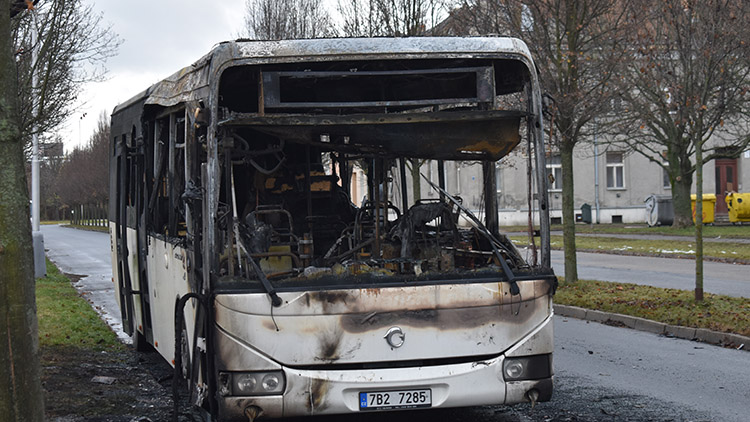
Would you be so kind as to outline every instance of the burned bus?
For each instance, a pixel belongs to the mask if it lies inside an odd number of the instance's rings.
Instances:
[[[222,422],[262,418],[549,401],[553,384],[552,298],[558,283],[550,266],[549,233],[540,88],[535,68],[525,43],[513,38],[425,38],[339,39],[223,42],[202,58],[116,107],[112,115],[109,218],[114,281],[125,327],[138,349],[153,348],[173,365],[193,404]],[[536,234],[534,254],[520,252],[499,229],[495,182],[496,162],[513,151],[528,160],[529,225]],[[445,186],[444,165],[450,161],[481,167],[480,204],[466,204]],[[438,178],[426,178],[422,169],[428,164],[437,168]],[[415,185],[434,194],[423,199]]]

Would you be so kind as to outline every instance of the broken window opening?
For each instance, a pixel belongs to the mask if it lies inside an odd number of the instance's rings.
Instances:
[[[224,70],[219,87],[219,140],[222,168],[218,220],[221,251],[219,285],[259,287],[251,268],[253,259],[276,288],[325,286],[346,283],[388,283],[404,281],[493,278],[500,281],[531,270],[507,238],[498,233],[496,192],[494,162],[508,154],[520,141],[529,112],[526,89],[529,77],[525,66],[517,60],[452,59],[448,60],[397,60],[238,65]],[[483,163],[484,192],[471,211],[445,189],[452,186],[460,190],[460,174],[447,179],[446,169],[457,169],[467,162]],[[407,171],[408,161],[424,163],[421,172],[429,172],[435,188],[419,179],[421,194],[415,198],[414,180],[420,173]],[[486,222],[473,226],[475,212]]]
[[[223,73],[220,89],[220,103],[225,119],[233,113],[283,114],[287,113],[326,114],[343,115],[374,112],[395,113],[421,111],[442,111],[476,109],[525,109],[523,91],[529,77],[523,63],[514,59],[501,60],[463,59],[441,60],[395,60],[323,62],[289,64],[232,66]],[[251,97],[258,101],[247,101]]]
[[[253,259],[275,286],[307,286],[354,282],[371,283],[411,280],[465,279],[493,277],[503,279],[502,266],[489,243],[477,228],[467,226],[468,217],[454,204],[440,195],[403,205],[404,192],[412,183],[401,183],[398,176],[400,159],[377,156],[349,156],[338,151],[276,139],[245,128],[234,128],[226,133],[223,152],[232,180],[223,180],[219,221],[223,247],[220,275],[231,282],[227,286],[258,286],[249,259]],[[522,272],[529,269],[510,242],[498,233],[493,234],[502,240],[503,259],[516,271]],[[358,191],[359,173],[368,191],[358,207],[350,196]],[[350,189],[344,189],[342,169],[346,169]]]
[[[186,210],[184,196],[187,184],[185,160],[186,130],[184,109],[166,115],[147,120],[145,125],[147,141],[143,144],[146,169],[145,175],[147,184],[148,200],[146,223],[149,230],[153,234],[172,239],[184,238],[186,234]]]

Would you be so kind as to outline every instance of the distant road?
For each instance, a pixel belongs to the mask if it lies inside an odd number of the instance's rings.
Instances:
[[[648,257],[595,253],[577,252],[578,278],[656,286],[657,287],[692,290],[695,284],[695,261],[691,259]],[[712,262],[704,262],[704,292],[750,298],[750,266]],[[564,260],[562,251],[552,251],[552,265],[557,275],[564,275]]]

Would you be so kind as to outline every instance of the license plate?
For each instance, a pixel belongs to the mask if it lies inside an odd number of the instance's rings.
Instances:
[[[431,389],[413,389],[411,390],[399,390],[371,392],[359,392],[359,404],[360,410],[380,410],[403,409],[425,407],[431,407]]]

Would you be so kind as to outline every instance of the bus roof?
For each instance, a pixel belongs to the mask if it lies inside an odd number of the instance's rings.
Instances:
[[[231,64],[255,64],[355,60],[366,60],[376,58],[396,59],[401,58],[417,59],[424,58],[515,58],[525,62],[529,67],[533,66],[528,48],[524,42],[516,38],[500,37],[413,37],[409,38],[336,38],[270,41],[258,41],[240,40],[223,42],[214,47],[207,55],[150,87],[127,101],[115,107],[113,114],[140,102],[168,107],[187,101],[196,101],[208,98],[211,75],[219,72]]]

